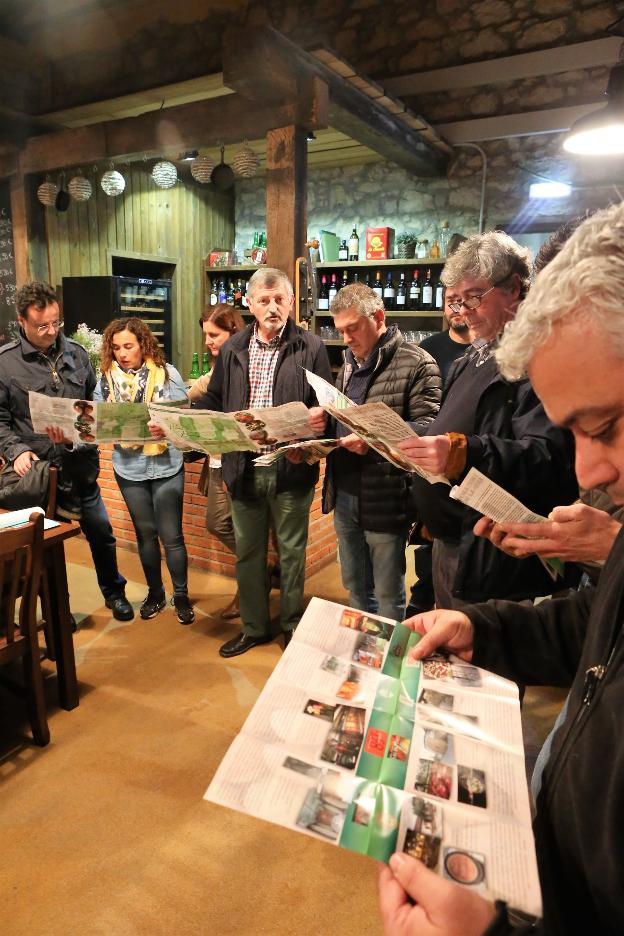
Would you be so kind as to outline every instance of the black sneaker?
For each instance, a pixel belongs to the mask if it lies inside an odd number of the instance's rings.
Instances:
[[[164,592],[158,595],[155,595],[149,592],[142,604],[140,610],[140,615],[142,619],[147,620],[154,617],[165,607],[166,603]]]
[[[174,596],[171,603],[174,604],[178,621],[184,625],[190,625],[195,619],[195,612],[187,596],[181,595],[183,596]]]
[[[134,616],[134,610],[124,595],[120,595],[105,599],[105,603],[106,607],[112,610],[113,616],[116,620],[123,621],[133,620]]]

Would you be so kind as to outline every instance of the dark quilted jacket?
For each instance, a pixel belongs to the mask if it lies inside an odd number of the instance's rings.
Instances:
[[[426,351],[405,341],[398,329],[391,339],[379,349],[375,371],[366,396],[366,402],[384,402],[418,431],[432,421],[439,409],[441,398],[441,381],[437,364]],[[375,532],[406,533],[409,525],[408,494],[412,476],[393,466],[371,449],[361,460],[360,493],[360,521],[363,529]],[[327,513],[334,509],[335,501],[335,484],[331,455],[328,459],[323,496],[323,511]],[[336,384],[344,393],[344,364],[338,375]]]

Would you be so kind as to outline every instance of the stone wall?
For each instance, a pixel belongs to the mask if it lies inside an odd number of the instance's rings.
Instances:
[[[449,220],[451,232],[469,234],[477,231],[481,196],[482,160],[478,150],[460,147],[446,178],[432,180],[414,177],[393,163],[381,162],[360,166],[310,170],[308,190],[308,232],[313,237],[322,227],[347,238],[354,223],[361,237],[366,226],[389,225],[398,233],[409,230],[431,240],[438,235],[442,220]],[[484,228],[505,227],[518,231],[530,229],[536,225],[552,223],[553,228],[565,220],[590,209],[601,207],[620,200],[618,190],[611,183],[624,186],[624,168],[620,159],[583,164],[563,153],[560,134],[490,141],[481,145],[488,159]],[[254,230],[265,230],[265,180],[257,178],[236,183],[236,248],[240,256],[251,243]],[[544,178],[559,181],[574,181],[575,186],[571,198],[537,201],[528,199],[529,184]]]

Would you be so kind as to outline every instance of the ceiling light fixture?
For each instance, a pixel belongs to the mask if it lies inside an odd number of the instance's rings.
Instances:
[[[545,181],[530,184],[529,193],[529,197],[533,199],[541,199],[562,198],[569,197],[572,190],[570,185],[566,183],[554,181]]]
[[[624,154],[624,65],[617,65],[611,70],[606,90],[607,104],[599,109],[577,120],[572,126],[570,132],[563,145],[566,151],[575,154],[604,156]]]
[[[199,155],[197,150],[188,150],[183,153],[179,158],[180,161],[191,161],[196,159]]]

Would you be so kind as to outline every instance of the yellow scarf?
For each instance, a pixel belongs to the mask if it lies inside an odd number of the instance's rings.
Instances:
[[[131,373],[124,371],[117,362],[113,361],[111,368],[105,375],[109,388],[109,402],[135,402],[140,388],[141,370]],[[141,402],[150,403],[153,398],[162,399],[166,374],[165,367],[156,366],[152,358],[146,358],[143,365],[147,370],[147,380]],[[123,448],[142,449],[145,456],[155,456],[164,453],[168,447],[168,443],[155,441],[144,444],[117,442]]]

